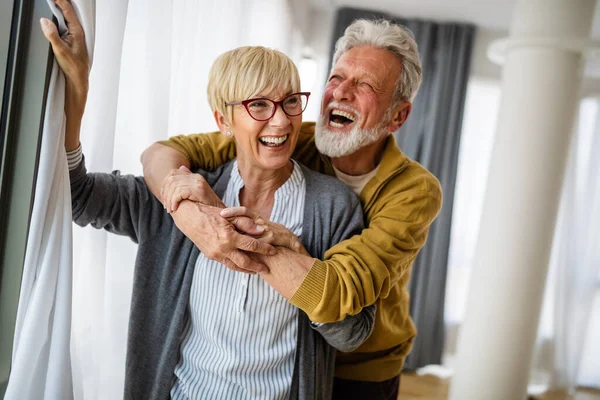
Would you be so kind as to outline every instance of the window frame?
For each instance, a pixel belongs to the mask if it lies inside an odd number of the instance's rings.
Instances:
[[[34,196],[46,101],[53,58],[49,45],[42,33],[38,22],[41,17],[52,18],[52,13],[46,0],[13,0],[12,5],[5,2],[2,7],[8,7],[9,12],[2,12],[0,35],[0,87],[2,96],[0,114],[0,211],[0,296],[0,397],[4,397],[10,372],[17,312],[30,219]]]

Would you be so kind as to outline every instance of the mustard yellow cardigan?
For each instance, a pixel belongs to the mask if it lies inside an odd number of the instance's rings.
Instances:
[[[336,364],[336,376],[345,379],[372,381],[383,381],[398,375],[411,348],[416,329],[409,314],[409,295],[407,288],[413,262],[426,240],[429,227],[441,209],[442,195],[439,182],[429,171],[403,154],[390,134],[376,176],[365,186],[360,195],[365,217],[365,228],[362,233],[340,243],[326,252],[324,261],[316,259],[310,271],[290,302],[301,309],[315,322],[332,322],[342,320],[345,316],[357,314],[364,307],[377,302],[377,312],[374,330],[370,338],[353,353],[338,353]],[[218,132],[206,134],[179,135],[161,143],[182,152],[195,167],[211,170],[234,158],[236,154],[235,142]],[[314,123],[304,122],[301,128],[297,146],[293,155],[294,159],[319,172],[335,175],[329,158],[318,153],[314,143]]]

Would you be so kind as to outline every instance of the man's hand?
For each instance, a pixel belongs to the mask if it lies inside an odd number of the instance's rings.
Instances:
[[[260,277],[266,281],[269,285],[287,299],[291,299],[308,274],[314,262],[313,258],[309,256],[297,253],[287,248],[281,247],[276,247],[277,251],[275,255],[270,256],[251,254],[253,260],[267,266],[269,271],[260,273]]]
[[[273,247],[250,236],[239,233],[229,221],[219,215],[221,208],[213,207],[190,201],[183,201],[172,215],[177,226],[200,250],[207,258],[221,262],[229,268],[236,271],[249,273],[268,272],[268,268],[258,260],[253,260],[248,254],[275,255],[276,251]]]
[[[176,211],[180,202],[184,200],[191,200],[211,207],[224,208],[225,206],[203,177],[199,174],[194,174],[187,167],[183,166],[176,170],[171,170],[164,182],[164,186],[161,190],[161,201],[169,213]],[[228,219],[239,232],[256,236],[266,234],[265,222],[255,213],[248,211],[245,207],[241,207],[245,212],[244,214],[234,215]],[[258,217],[258,221],[255,221],[251,215]],[[270,243],[266,238],[263,242]],[[267,237],[273,235],[272,231]],[[275,242],[274,245],[281,245]]]
[[[190,200],[201,203],[208,206],[221,208],[225,207],[220,198],[219,198],[201,175],[192,173],[187,167],[183,166],[178,169],[172,169],[164,180],[161,192],[161,201],[168,212],[176,211],[179,203],[184,200]]]
[[[248,231],[256,226],[263,226],[264,232],[256,238],[273,246],[278,246],[287,248],[297,253],[309,256],[310,255],[303,246],[298,237],[284,226],[280,224],[263,220],[258,214],[244,206],[227,208],[223,209],[220,214],[222,217],[226,218],[242,232],[254,234]],[[249,222],[250,219],[253,223]]]

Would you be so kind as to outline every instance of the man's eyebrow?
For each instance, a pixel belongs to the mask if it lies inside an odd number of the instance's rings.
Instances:
[[[376,75],[365,69],[361,68],[357,68],[355,71],[355,75],[357,75],[362,78],[365,77],[369,79],[374,83],[378,85],[380,84],[380,79],[378,79]],[[343,69],[333,69],[330,73],[329,75],[330,77],[334,75],[347,75]]]
[[[379,82],[379,80],[376,75],[365,69],[358,69],[358,74],[371,80],[374,82]]]

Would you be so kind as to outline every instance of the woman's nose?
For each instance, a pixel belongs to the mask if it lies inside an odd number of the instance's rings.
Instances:
[[[272,125],[279,126],[287,126],[290,122],[290,120],[288,116],[283,110],[282,105],[278,104],[275,111],[274,115],[271,117],[270,122]]]

